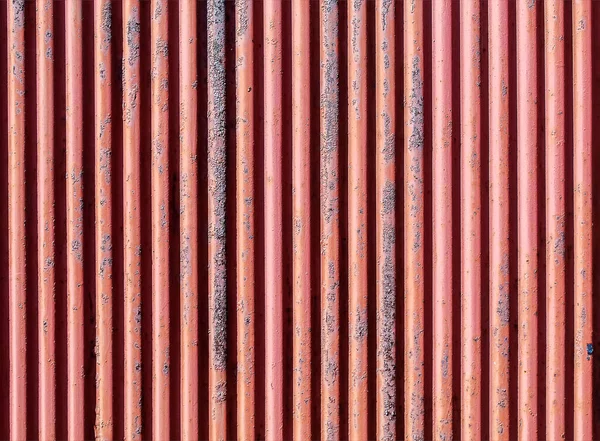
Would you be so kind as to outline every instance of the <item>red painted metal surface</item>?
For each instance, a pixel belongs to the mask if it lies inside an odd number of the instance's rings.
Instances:
[[[436,439],[452,438],[458,431],[453,417],[458,405],[456,398],[460,392],[454,388],[462,383],[460,374],[455,368],[459,352],[456,323],[460,323],[456,314],[456,307],[464,299],[456,292],[459,267],[453,263],[461,255],[456,246],[459,227],[456,223],[455,191],[459,185],[457,163],[454,159],[458,152],[456,143],[457,117],[458,109],[454,101],[457,71],[452,67],[457,65],[455,46],[457,42],[455,29],[457,24],[453,18],[458,4],[451,0],[438,1],[432,3],[432,97],[432,188],[433,209],[431,226],[433,238],[432,251],[433,268],[432,272],[433,282],[432,290],[433,302],[433,343],[432,366],[433,385],[432,436]],[[423,280],[427,277],[423,269]]]
[[[600,180],[593,172],[600,164],[600,3],[592,1],[310,0],[179,0],[1,0],[0,9],[0,153],[0,206],[6,210],[0,229],[0,439],[138,439],[277,440],[600,439],[600,258]]]
[[[511,117],[510,98],[514,85],[510,83],[509,48],[510,10],[508,2],[490,2],[488,11],[489,59],[489,102],[488,106],[489,128],[489,143],[495,148],[489,149],[489,209],[488,231],[490,244],[488,273],[489,281],[489,377],[489,432],[495,434],[494,439],[507,441],[516,437],[516,428],[512,427],[515,409],[510,405],[515,387],[515,379],[514,374],[515,358],[510,356],[515,338],[513,327],[515,314],[511,312],[511,305],[514,305],[514,276],[511,276],[511,264],[514,260],[514,249],[511,232],[513,232],[514,207],[511,203],[512,196],[511,187],[515,181],[510,179],[514,175],[511,148]]]

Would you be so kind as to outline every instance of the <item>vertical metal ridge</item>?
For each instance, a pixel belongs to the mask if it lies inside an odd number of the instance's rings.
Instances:
[[[151,23],[151,100],[152,164],[151,168],[152,196],[152,310],[153,321],[152,325],[153,347],[152,365],[153,379],[152,401],[153,405],[153,437],[160,439],[169,439],[171,435],[170,430],[170,374],[171,364],[170,351],[169,252],[170,247],[169,226],[170,221],[169,158],[170,149],[169,142],[169,39],[168,26],[169,2],[161,0],[153,0],[150,5]]]
[[[237,156],[236,161],[237,187],[236,191],[237,203],[236,211],[237,217],[237,287],[238,299],[237,304],[238,386],[238,439],[250,441],[256,438],[256,416],[255,403],[256,399],[255,338],[256,309],[255,290],[255,239],[257,235],[255,217],[256,204],[255,197],[255,111],[255,96],[257,89],[255,83],[255,46],[254,41],[255,35],[254,2],[250,0],[239,0],[236,4],[236,57],[238,64],[236,70],[236,126]]]
[[[181,388],[181,439],[189,440],[198,439],[199,435],[198,415],[200,402],[198,372],[199,354],[199,297],[202,293],[199,284],[199,274],[198,224],[198,96],[197,47],[198,43],[197,30],[197,3],[193,0],[187,0],[179,3],[180,93],[180,134],[181,144],[180,167],[180,261],[181,283],[180,293],[181,323],[181,378],[179,387]]]
[[[348,91],[348,214],[348,288],[349,292],[348,307],[348,331],[349,345],[348,383],[349,391],[348,414],[349,440],[363,440],[368,438],[368,360],[367,338],[369,326],[368,322],[367,261],[368,257],[367,242],[367,117],[368,113],[367,98],[367,1],[348,2]]]
[[[600,8],[593,1],[413,0],[293,1],[98,0],[6,0],[0,23],[6,51],[0,51],[7,81],[0,130],[8,163],[0,172],[0,204],[5,208],[6,267],[0,278],[6,285],[4,331],[0,331],[0,382],[8,387],[0,400],[0,439],[199,439],[378,439],[592,439],[597,435],[598,319],[594,257],[599,200],[594,183],[596,97],[600,64],[593,61]]]
[[[546,310],[546,406],[547,412],[545,437],[549,440],[558,440],[565,437],[566,395],[566,338],[566,288],[565,284],[566,266],[566,240],[565,147],[565,66],[564,3],[560,1],[546,1],[544,5],[545,48],[545,133],[546,155],[545,159],[546,181],[546,301],[544,306]]]
[[[376,298],[377,324],[370,324],[370,329],[376,329],[377,339],[376,392],[369,390],[369,394],[376,393],[376,436],[379,441],[389,441],[402,438],[403,434],[397,432],[396,426],[398,402],[402,400],[397,390],[401,382],[396,377],[396,349],[401,331],[397,329],[396,305],[401,301],[397,297],[402,290],[397,288],[397,283],[402,283],[397,274],[396,247],[402,246],[397,236],[397,200],[399,181],[396,177],[397,169],[397,152],[403,144],[397,136],[396,107],[396,67],[399,63],[396,59],[396,32],[400,32],[396,17],[397,12],[395,2],[384,0],[378,0],[375,5],[375,71],[377,93],[375,100],[376,122],[376,200],[375,204],[376,214],[376,260],[377,276]]]
[[[432,15],[433,63],[432,82],[433,92],[433,201],[433,314],[433,426],[434,438],[452,437],[456,429],[453,423],[453,395],[459,391],[453,391],[453,369],[455,357],[460,356],[460,348],[453,347],[453,304],[457,301],[453,292],[453,279],[457,276],[452,272],[453,248],[452,186],[456,185],[455,172],[452,167],[453,157],[453,124],[454,120],[452,102],[452,80],[454,73],[452,66],[452,11],[454,4],[451,0],[434,2]]]
[[[36,0],[36,56],[37,128],[38,137],[37,144],[38,170],[37,180],[38,202],[37,222],[38,240],[38,308],[39,370],[39,391],[40,439],[54,439],[56,435],[56,311],[55,286],[56,280],[55,209],[54,168],[55,164],[54,147],[54,48],[53,3],[42,0]]]
[[[461,139],[460,165],[461,189],[461,342],[461,438],[473,439],[479,436],[482,428],[481,402],[482,398],[482,308],[482,271],[481,226],[482,222],[481,175],[481,119],[480,115],[481,87],[481,19],[480,2],[476,0],[467,0],[460,4],[460,47]]]
[[[424,39],[423,35],[424,21],[423,2],[419,0],[414,2],[404,2],[404,141],[403,145],[404,157],[404,214],[405,308],[405,327],[404,332],[405,346],[404,377],[405,387],[405,440],[425,438],[425,349],[424,249],[423,242],[425,225],[424,210],[424,162],[425,134],[424,119],[425,113],[424,104]]]
[[[84,390],[85,386],[85,353],[84,332],[85,320],[84,297],[85,293],[83,248],[84,244],[84,198],[83,187],[84,183],[83,168],[83,82],[82,73],[83,69],[82,22],[82,1],[74,0],[66,6],[66,148],[66,175],[67,237],[67,294],[68,298],[67,305],[68,327],[67,331],[68,365],[68,435],[71,440],[84,440],[84,415],[80,408],[85,400]]]
[[[275,441],[283,439],[283,338],[283,261],[282,144],[283,131],[282,94],[282,51],[283,47],[282,10],[282,0],[271,0],[263,4],[264,42],[264,175],[265,293],[265,383],[266,387],[265,416],[266,441]]]
[[[95,206],[96,310],[96,413],[95,434],[97,439],[108,440],[113,438],[114,415],[113,396],[113,350],[114,346],[113,329],[113,250],[112,246],[113,224],[113,208],[112,185],[113,174],[112,143],[113,139],[112,128],[112,111],[111,98],[113,77],[112,72],[112,49],[113,4],[111,0],[94,0],[94,78],[95,122]]]
[[[125,439],[130,440],[142,439],[142,328],[144,321],[142,313],[142,277],[141,210],[141,137],[141,110],[142,100],[140,62],[140,52],[141,12],[139,0],[124,0],[123,5],[123,64],[123,103],[123,142],[124,156],[123,161],[124,213],[124,265],[125,269],[124,286],[124,315],[125,319],[124,348],[124,423]]]
[[[572,16],[573,42],[573,141],[574,161],[573,165],[574,217],[574,338],[574,439],[579,440],[592,439],[593,435],[592,413],[593,395],[593,361],[594,349],[592,336],[593,330],[593,267],[592,224],[593,220],[592,203],[592,64],[592,2],[588,0],[576,0],[573,4]]]
[[[320,5],[320,169],[320,187],[321,289],[321,441],[334,441],[340,438],[340,294],[340,220],[339,143],[339,68],[339,8],[337,0],[321,0]]]
[[[25,104],[26,57],[31,56],[25,52],[25,1],[7,2],[8,42],[8,155],[9,188],[8,197],[9,235],[9,330],[10,348],[9,352],[10,374],[10,436],[12,440],[27,439],[27,390],[28,374],[27,355],[28,351],[27,338],[28,304],[27,306],[26,235],[26,201],[25,156],[25,115],[27,110]]]
[[[454,278],[459,276],[452,272],[453,254],[458,251],[453,250],[453,237],[456,227],[453,223],[452,206],[453,185],[457,185],[455,178],[456,172],[453,168],[453,125],[455,121],[452,102],[453,68],[452,49],[453,45],[452,32],[453,21],[452,14],[455,3],[451,0],[441,0],[432,4],[432,51],[433,61],[432,66],[433,110],[432,114],[433,134],[433,220],[432,224],[433,234],[433,358],[432,362],[433,378],[433,435],[434,439],[452,438],[457,431],[453,419],[453,404],[454,394],[459,392],[453,390],[455,358],[460,355],[460,349],[454,347],[453,309],[456,299],[453,292]]]
[[[227,391],[227,335],[228,321],[227,312],[226,201],[227,196],[226,179],[227,160],[226,149],[226,99],[225,44],[225,0],[209,0],[207,7],[208,97],[207,110],[208,130],[208,213],[209,317],[209,417],[209,437],[211,441],[227,439],[226,409]]]
[[[510,386],[516,379],[511,377],[510,364],[516,348],[510,348],[511,294],[511,274],[515,272],[510,263],[510,200],[511,196],[510,175],[510,131],[509,96],[514,95],[509,85],[509,2],[490,2],[488,4],[489,36],[489,134],[490,145],[495,147],[489,149],[490,191],[489,195],[490,217],[489,233],[490,241],[490,301],[489,305],[490,327],[490,411],[489,418],[490,438],[500,441],[509,441],[511,434],[511,415],[515,412],[511,408],[512,399]]]
[[[313,118],[311,114],[310,91],[311,87],[310,68],[312,55],[310,48],[310,9],[316,5],[309,0],[292,0],[292,131],[292,154],[293,270],[293,403],[293,441],[298,441],[312,438],[312,402],[315,398],[312,393],[312,325],[311,292],[316,289],[311,283],[312,268],[311,239],[313,220],[311,216],[311,123]]]
[[[519,353],[518,402],[519,438],[538,439],[538,283],[538,175],[538,82],[536,65],[537,43],[537,25],[536,16],[539,5],[535,3],[517,2],[517,106],[518,186],[517,190],[518,206],[518,275],[519,309],[518,313],[519,331],[518,351]]]

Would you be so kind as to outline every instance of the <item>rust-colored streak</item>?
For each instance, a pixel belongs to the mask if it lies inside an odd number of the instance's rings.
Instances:
[[[123,20],[125,24],[123,31],[124,57],[123,100],[124,104],[123,117],[123,144],[124,154],[123,165],[124,195],[124,244],[125,248],[124,309],[125,323],[124,398],[124,428],[126,440],[140,440],[142,435],[142,296],[141,289],[142,285],[141,269],[142,259],[141,228],[141,173],[140,166],[141,154],[140,127],[141,87],[140,56],[141,12],[139,0],[126,0],[123,5]]]
[[[509,88],[509,2],[488,2],[489,40],[489,135],[490,145],[496,146],[489,150],[490,191],[489,196],[490,223],[489,227],[490,243],[489,257],[490,291],[489,311],[490,323],[490,382],[489,387],[490,399],[489,427],[491,440],[508,441],[511,435],[510,418],[515,411],[511,409],[511,384],[516,380],[511,377],[510,362],[516,351],[510,345],[511,299],[511,272],[515,270],[510,265],[510,200],[511,196],[509,136],[510,130],[509,94],[513,93]]]
[[[518,241],[518,336],[518,427],[519,439],[538,439],[538,431],[538,274],[539,270],[538,221],[538,106],[536,53],[537,49],[537,31],[536,10],[541,6],[537,3],[517,2],[516,20],[517,56],[517,152]]]
[[[237,183],[237,243],[237,282],[238,292],[237,311],[238,377],[237,381],[238,393],[238,439],[250,441],[256,439],[255,424],[256,419],[255,406],[256,393],[255,378],[255,325],[256,321],[255,310],[255,242],[256,238],[255,219],[255,138],[255,120],[254,113],[256,89],[254,74],[255,65],[254,52],[254,3],[250,0],[239,0],[236,6],[236,57],[237,61],[236,76],[236,125],[237,153],[236,163]]]
[[[371,324],[371,329],[376,328],[377,340],[376,425],[376,436],[379,441],[391,441],[403,437],[396,431],[396,416],[397,403],[402,400],[397,391],[397,387],[400,383],[396,377],[396,347],[401,331],[397,330],[396,305],[402,301],[397,299],[398,293],[403,292],[397,286],[397,282],[402,282],[397,275],[396,248],[399,244],[397,233],[396,211],[398,188],[396,160],[397,156],[396,149],[402,144],[396,134],[396,48],[395,33],[397,32],[396,7],[394,1],[378,0],[375,5],[376,88],[378,92],[375,99],[376,119],[376,216],[376,273],[377,287],[376,296],[377,324]]]
[[[282,101],[282,0],[271,0],[264,3],[264,113],[264,143],[265,247],[265,388],[266,441],[277,441],[283,439],[283,269],[282,160],[282,130],[283,126]]]
[[[84,243],[84,213],[83,172],[83,82],[82,73],[83,69],[82,56],[82,1],[71,1],[66,9],[66,116],[67,150],[66,154],[67,234],[67,304],[68,326],[67,330],[68,366],[68,435],[71,440],[85,439],[84,428],[84,415],[80,408],[85,401],[84,388],[85,371],[84,336],[85,319],[84,298],[85,294],[83,249]]]
[[[592,221],[593,217],[592,206],[592,74],[592,0],[576,0],[573,4],[572,16],[573,46],[573,136],[574,246],[574,396],[574,439],[579,440],[591,439],[599,432],[593,430],[592,405],[594,401],[593,374],[594,345],[593,340],[593,284],[594,276],[593,272]]]
[[[481,119],[480,115],[481,53],[481,24],[480,3],[476,0],[461,2],[460,17],[461,127],[461,151],[460,155],[461,183],[461,383],[461,436],[466,439],[476,439],[481,432],[482,368],[482,348],[481,297],[482,293],[481,260],[482,256],[481,241],[482,208],[481,193]]]
[[[152,102],[151,123],[151,137],[152,222],[152,365],[153,389],[152,393],[153,411],[152,434],[157,439],[170,439],[170,392],[171,360],[170,356],[169,251],[170,242],[169,229],[170,218],[169,165],[169,52],[168,17],[169,2],[162,0],[152,0],[150,5],[151,33],[151,98]]]
[[[312,438],[312,422],[315,417],[312,413],[314,397],[312,393],[313,370],[312,359],[312,328],[311,293],[317,288],[311,285],[312,266],[311,253],[311,234],[315,231],[311,216],[311,191],[312,187],[311,178],[311,104],[305,93],[311,88],[310,67],[312,57],[310,47],[310,16],[308,11],[316,5],[309,0],[293,0],[291,5],[292,13],[292,88],[292,132],[292,191],[293,273],[293,440],[298,441]]]
[[[405,396],[405,440],[425,440],[425,352],[424,261],[424,248],[423,244],[425,224],[424,211],[424,156],[425,140],[424,65],[423,34],[424,24],[423,1],[404,2],[404,141],[403,145],[404,157],[404,214],[405,308],[404,342],[405,348],[404,368]]]
[[[27,439],[27,390],[28,372],[27,355],[28,351],[27,338],[27,322],[28,318],[26,256],[26,225],[25,132],[25,118],[26,112],[25,101],[26,71],[25,59],[33,55],[25,53],[25,1],[6,2],[8,19],[8,101],[8,166],[9,266],[9,331],[10,347],[9,351],[10,401],[10,440]]]
[[[180,289],[181,329],[181,437],[185,440],[199,439],[199,425],[198,416],[200,402],[198,373],[199,347],[199,295],[204,295],[198,283],[199,272],[198,225],[198,106],[198,96],[197,49],[198,44],[197,27],[197,3],[193,0],[187,0],[179,3],[180,93],[180,138],[181,142],[180,165],[180,271],[181,285]]]
[[[559,440],[565,438],[565,403],[566,368],[565,339],[566,320],[565,311],[566,291],[565,287],[566,235],[565,152],[565,49],[564,26],[564,1],[550,1],[544,3],[545,47],[545,111],[546,129],[545,133],[546,155],[546,264],[546,405],[547,412],[545,436],[547,440]]]
[[[348,272],[349,297],[348,302],[349,350],[349,411],[349,439],[356,441],[367,439],[368,417],[368,359],[367,338],[368,334],[367,305],[368,298],[367,285],[367,230],[367,116],[367,2],[361,0],[348,3],[348,102],[348,227],[349,235]]]
[[[208,130],[208,219],[209,313],[209,437],[211,441],[227,440],[226,408],[227,398],[227,331],[228,327],[227,306],[226,205],[227,192],[226,181],[227,158],[226,153],[226,92],[225,37],[225,0],[210,0],[207,4],[208,98],[207,108]]]
[[[321,441],[340,440],[340,266],[340,215],[339,124],[339,49],[339,8],[337,0],[321,0],[320,5],[320,166],[320,236],[321,254],[320,258],[321,284],[320,290],[321,296]]]
[[[113,328],[114,324],[113,309],[113,249],[112,245],[113,227],[112,210],[113,206],[112,187],[113,183],[112,132],[112,111],[111,98],[113,77],[112,73],[113,3],[109,0],[94,0],[94,56],[95,142],[95,251],[96,263],[95,267],[96,313],[96,413],[95,434],[97,439],[106,440],[113,439],[114,414],[113,403]]]

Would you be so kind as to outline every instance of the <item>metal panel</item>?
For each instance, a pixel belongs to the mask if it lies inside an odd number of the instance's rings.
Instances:
[[[592,171],[600,165],[600,2],[472,0],[235,0],[0,0],[0,100],[0,204],[5,210],[0,226],[0,439],[118,439],[301,440],[600,439],[600,336],[599,251],[600,181]]]

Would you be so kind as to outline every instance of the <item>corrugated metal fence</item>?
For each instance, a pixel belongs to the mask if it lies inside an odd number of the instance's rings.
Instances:
[[[0,439],[212,439],[325,440],[600,439],[600,268],[593,252],[599,249],[600,162],[600,2],[547,0],[418,0],[286,1],[3,0],[0,11],[0,102],[0,200],[0,326]]]

